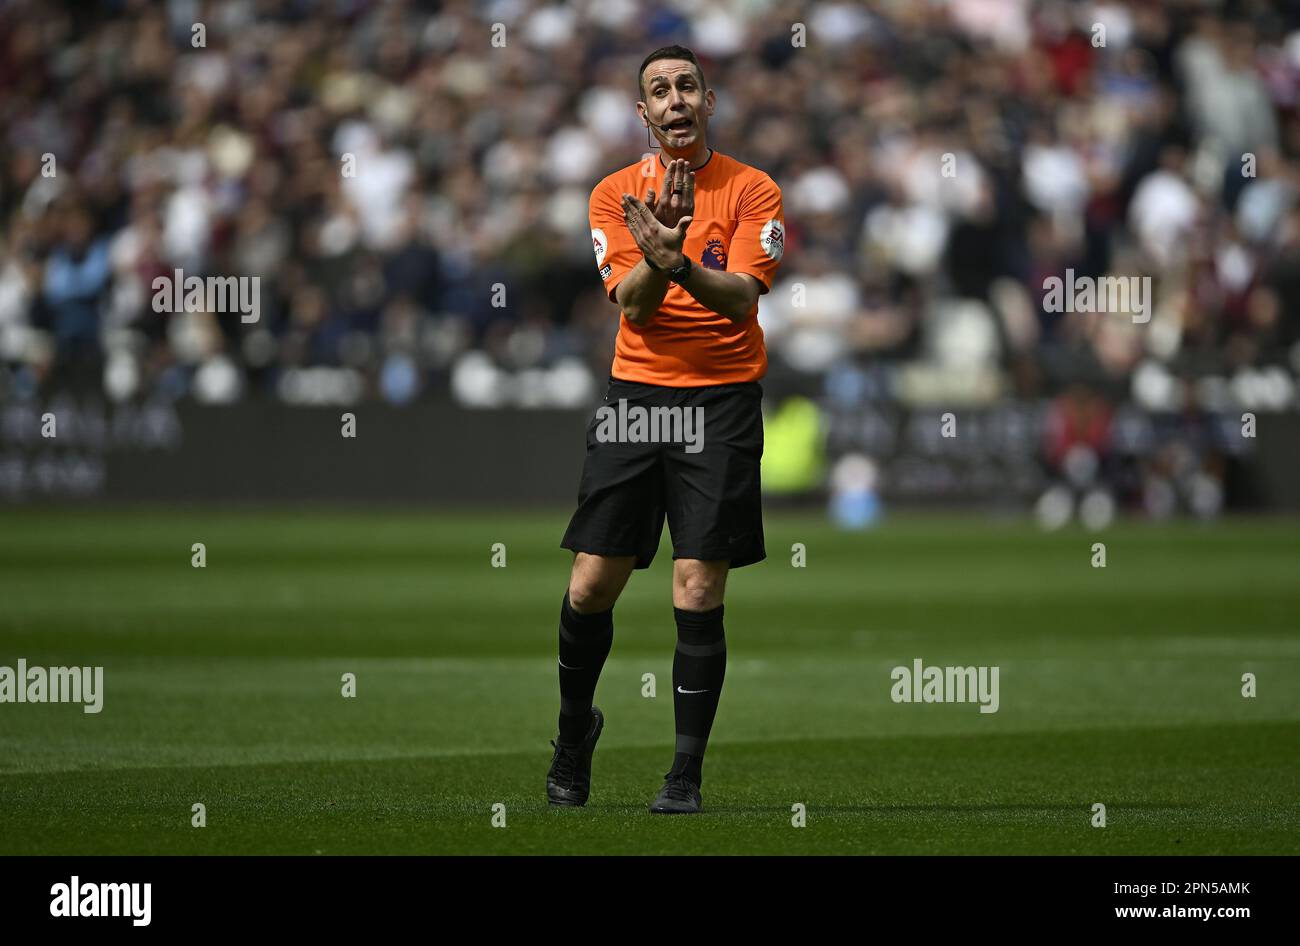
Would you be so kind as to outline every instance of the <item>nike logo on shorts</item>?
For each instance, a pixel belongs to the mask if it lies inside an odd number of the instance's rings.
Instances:
[[[565,669],[572,670],[585,669],[580,667],[572,667],[565,665],[562,661],[557,658],[557,662],[559,663],[559,666]]]
[[[693,690],[688,690],[684,689],[679,685],[677,688],[677,692],[683,694],[695,694],[707,692],[709,691],[707,689]]]

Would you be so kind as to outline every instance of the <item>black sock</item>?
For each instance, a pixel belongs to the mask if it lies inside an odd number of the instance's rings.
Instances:
[[[674,705],[676,728],[676,749],[672,771],[683,773],[698,784],[702,784],[702,763],[709,734],[715,717],[725,673],[726,648],[723,624],[724,605],[707,612],[692,612],[674,608],[678,638],[673,667]]]
[[[684,774],[698,785],[702,785],[702,767],[703,757],[681,752],[675,752],[671,772]]]
[[[581,743],[591,727],[591,706],[601,669],[611,649],[613,632],[612,608],[601,613],[579,614],[571,609],[567,590],[563,599],[559,629],[559,680],[561,700],[558,741],[571,745]]]

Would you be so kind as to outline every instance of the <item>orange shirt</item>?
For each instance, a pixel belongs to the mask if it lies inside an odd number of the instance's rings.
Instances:
[[[671,282],[659,310],[641,327],[621,315],[611,375],[622,380],[675,387],[694,387],[759,380],[765,374],[767,363],[763,334],[754,309],[737,323],[706,308],[681,287]],[[696,170],[694,211],[682,250],[694,265],[735,273],[748,273],[760,281],[762,294],[768,291],[784,249],[784,227],[781,191],[767,174],[714,150],[710,158]],[[606,177],[593,190],[590,200],[590,222],[597,265],[611,301],[619,283],[644,257],[624,222],[620,196],[625,192],[644,200],[649,188],[662,193],[664,164],[661,154],[654,159],[630,165]]]

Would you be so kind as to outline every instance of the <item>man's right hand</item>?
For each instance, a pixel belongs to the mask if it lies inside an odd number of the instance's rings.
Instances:
[[[681,218],[694,215],[695,172],[689,169],[689,162],[684,159],[673,159],[664,171],[664,186],[663,193],[657,195],[653,187],[647,190],[645,203],[652,211],[656,219],[668,229],[675,229]]]

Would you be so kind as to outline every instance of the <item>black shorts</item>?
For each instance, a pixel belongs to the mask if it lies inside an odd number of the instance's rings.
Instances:
[[[647,569],[656,555],[666,515],[672,539],[674,559],[728,560],[734,569],[765,559],[760,486],[760,462],[763,449],[762,390],[757,381],[682,389],[611,379],[604,401],[594,414],[587,431],[587,448],[577,507],[561,543],[562,548],[606,556],[636,555],[636,569]]]

